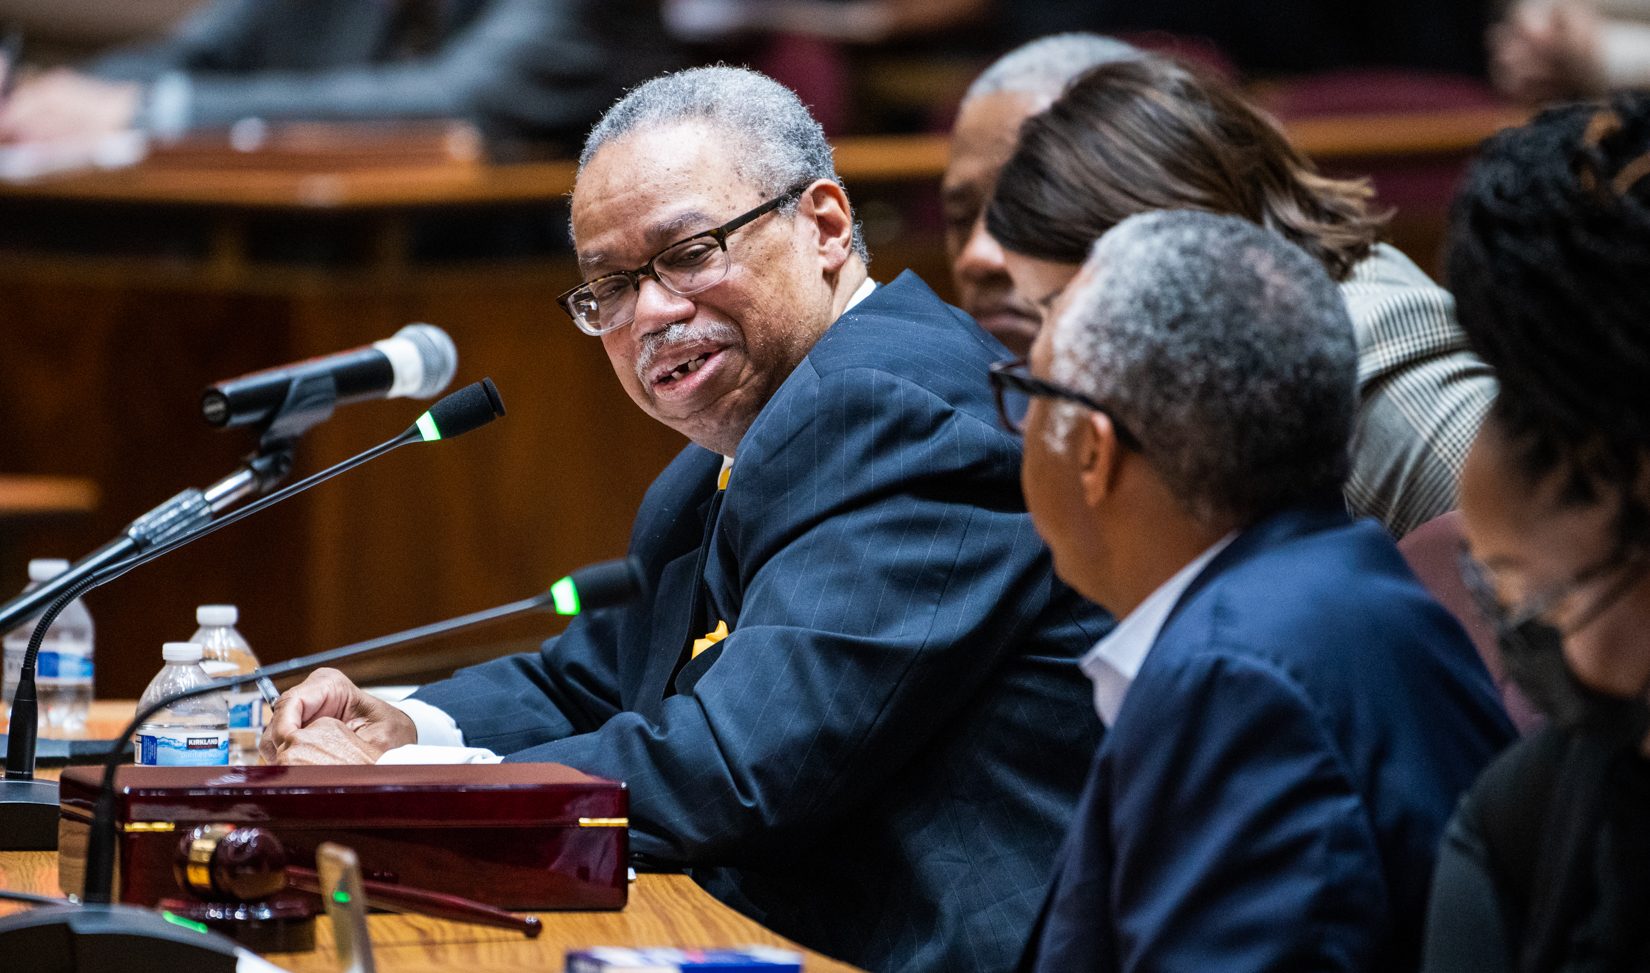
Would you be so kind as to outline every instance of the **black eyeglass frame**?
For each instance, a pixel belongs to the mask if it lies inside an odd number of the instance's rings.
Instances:
[[[1072,402],[1105,415],[1111,422],[1120,444],[1135,452],[1143,452],[1141,442],[1117,416],[1113,410],[1085,393],[1039,378],[1031,373],[1027,358],[1018,358],[994,363],[989,368],[989,380],[993,390],[1000,421],[1007,430],[1018,435],[1025,434],[1021,422],[1010,415],[1004,393],[1008,389],[1030,396],[1039,396]]]
[[[1563,582],[1526,600],[1522,606],[1506,606],[1501,600],[1488,569],[1474,557],[1463,540],[1458,551],[1458,568],[1463,584],[1478,610],[1500,635],[1511,635],[1522,625],[1545,615],[1567,598],[1614,572],[1621,571],[1622,576],[1602,592],[1561,634],[1570,635],[1584,627],[1610,607],[1623,592],[1650,568],[1650,553],[1624,542],[1619,542],[1609,555]]]
[[[639,293],[642,279],[650,277],[672,293],[685,297],[701,292],[725,279],[727,270],[716,280],[686,292],[680,291],[660,276],[655,267],[655,262],[667,253],[687,243],[703,238],[711,239],[723,253],[727,253],[727,239],[731,234],[770,212],[801,197],[814,180],[800,184],[717,227],[686,236],[660,249],[645,263],[636,269],[614,271],[583,281],[559,295],[555,301],[583,333],[598,336],[627,326],[634,321],[634,312],[624,322],[607,327],[593,328],[581,323],[581,317],[574,309],[574,296],[600,282],[616,278],[624,278],[631,289]]]

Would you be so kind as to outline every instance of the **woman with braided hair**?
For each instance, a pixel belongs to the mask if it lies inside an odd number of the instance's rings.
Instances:
[[[1650,971],[1650,316],[1650,96],[1623,94],[1606,106],[1574,105],[1547,112],[1526,127],[1492,138],[1467,178],[1453,214],[1449,277],[1469,340],[1501,380],[1500,393],[1464,466],[1461,501],[1470,554],[1462,570],[1496,627],[1508,669],[1549,717],[1548,725],[1498,758],[1464,799],[1446,833],[1434,883],[1425,968],[1430,971]]]

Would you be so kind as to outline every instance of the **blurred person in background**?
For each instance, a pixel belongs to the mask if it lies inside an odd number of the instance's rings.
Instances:
[[[1446,834],[1435,880],[1427,950],[1428,971],[1641,971],[1650,968],[1650,602],[1650,328],[1650,97],[1622,94],[1607,106],[1575,105],[1547,112],[1529,125],[1491,138],[1470,173],[1454,208],[1448,276],[1473,347],[1496,372],[1502,389],[1462,475],[1462,510],[1469,549],[1462,572],[1496,627],[1505,664],[1551,721],[1491,765],[1461,804]]]
[[[1401,252],[1377,241],[1385,219],[1371,211],[1368,183],[1326,178],[1286,140],[1274,123],[1229,85],[1155,54],[1093,68],[1021,129],[1019,144],[1001,173],[986,216],[988,232],[1005,248],[1007,267],[1021,300],[1045,312],[1075,274],[1093,240],[1132,214],[1179,207],[1241,216],[1280,234],[1315,258],[1337,283],[1352,319],[1358,347],[1358,410],[1346,499],[1353,513],[1377,517],[1396,538],[1455,507],[1458,472],[1496,388],[1488,369],[1472,354],[1454,317],[1453,299]]]
[[[0,104],[0,143],[89,138],[137,126],[169,137],[202,127],[227,126],[243,118],[325,120],[460,118],[472,120],[491,138],[509,140],[575,140],[624,89],[671,65],[673,58],[658,26],[656,5],[643,0],[213,0],[182,22],[163,39],[118,50],[77,70],[55,69],[22,79]]]
[[[1504,18],[1488,34],[1491,79],[1504,94],[1524,101],[1541,102],[1598,96],[1612,90],[1650,86],[1650,0],[1522,0],[1512,5]]]
[[[967,89],[952,129],[949,160],[941,183],[946,244],[958,305],[1018,356],[1026,355],[1041,323],[1039,313],[1016,294],[1004,262],[1002,248],[985,229],[984,213],[1002,168],[1012,154],[1023,121],[1048,107],[1070,81],[1097,65],[1137,56],[1140,52],[1123,42],[1093,34],[1073,33],[1044,37],[1010,51],[979,75]]]

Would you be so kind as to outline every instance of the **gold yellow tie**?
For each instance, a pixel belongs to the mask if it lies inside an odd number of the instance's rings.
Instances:
[[[695,658],[710,647],[728,636],[729,632],[726,622],[722,620],[718,620],[716,628],[694,641],[690,654],[690,658]],[[729,482],[732,466],[731,462],[723,467],[718,478],[718,491],[726,491]]]

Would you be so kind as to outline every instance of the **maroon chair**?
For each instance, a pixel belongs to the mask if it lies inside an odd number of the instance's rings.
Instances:
[[[1464,627],[1499,690],[1506,710],[1520,733],[1527,733],[1541,722],[1541,717],[1521,690],[1507,676],[1493,628],[1469,594],[1460,573],[1460,557],[1464,542],[1459,511],[1451,511],[1416,528],[1397,543],[1413,572],[1439,603],[1454,615]]]

